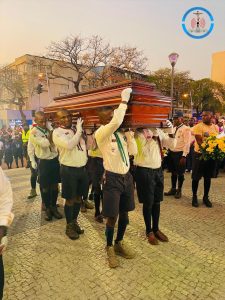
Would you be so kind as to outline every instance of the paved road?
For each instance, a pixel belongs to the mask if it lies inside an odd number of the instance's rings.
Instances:
[[[211,196],[214,206],[211,210],[201,205],[199,208],[192,208],[190,204],[190,174],[186,176],[183,199],[177,200],[168,197],[162,204],[161,229],[171,238],[169,243],[153,246],[147,243],[144,233],[144,226],[141,214],[141,207],[137,204],[136,210],[130,214],[130,223],[125,240],[136,250],[136,258],[132,260],[120,259],[121,266],[117,269],[110,269],[107,264],[104,248],[104,225],[96,223],[93,219],[93,211],[81,214],[80,222],[85,229],[85,234],[76,241],[69,240],[64,234],[65,224],[65,219],[52,222],[46,222],[40,212],[40,196],[32,200],[26,200],[29,190],[29,170],[23,169],[5,171],[11,180],[14,192],[14,207],[15,219],[10,231],[10,242],[9,247],[4,257],[6,270],[5,300],[28,299],[55,299],[59,300],[70,299],[152,299],[156,300],[197,299],[225,299],[225,200],[224,196],[225,184],[225,175],[221,175],[218,179],[213,180]],[[169,175],[165,175],[166,190],[169,186]],[[60,199],[61,205],[64,200]]]

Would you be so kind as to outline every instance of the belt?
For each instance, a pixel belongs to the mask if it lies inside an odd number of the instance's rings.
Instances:
[[[125,174],[121,174],[112,172],[106,170],[106,176],[107,174],[111,176],[126,178],[124,177],[126,177],[130,174],[129,171]]]
[[[152,168],[144,167],[140,166],[136,166],[136,168],[143,168],[148,170],[157,171],[161,170],[163,168],[161,167],[152,169],[154,168]]]
[[[74,169],[84,169],[85,167],[86,166],[79,167],[69,166],[61,164],[61,167],[64,167]]]

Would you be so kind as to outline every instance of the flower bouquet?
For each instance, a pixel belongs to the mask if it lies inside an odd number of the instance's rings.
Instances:
[[[225,157],[225,137],[218,138],[216,135],[211,135],[201,144],[200,149],[201,154],[201,159],[206,160],[212,159],[215,160],[223,160]]]

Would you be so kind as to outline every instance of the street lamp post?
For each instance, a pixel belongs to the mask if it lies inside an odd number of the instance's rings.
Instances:
[[[187,93],[183,94],[183,97],[187,99],[189,95],[190,99],[190,103],[191,117],[193,113],[193,102],[192,93],[191,89],[189,93]]]
[[[168,56],[172,67],[171,74],[171,89],[170,93],[171,101],[171,113],[173,116],[173,94],[174,86],[173,88],[174,84],[174,68],[179,56],[177,53],[172,53]]]

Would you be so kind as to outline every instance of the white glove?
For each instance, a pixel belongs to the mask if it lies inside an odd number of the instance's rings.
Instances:
[[[130,96],[132,92],[132,89],[131,88],[127,88],[125,89],[121,92],[121,96],[122,100],[123,101],[127,103],[128,103],[129,99],[130,101]]]
[[[80,118],[78,118],[77,121],[76,128],[78,132],[82,132],[82,128],[83,120]]]
[[[166,124],[165,122],[166,128],[167,130],[165,131],[169,134],[173,134],[174,130],[172,122],[170,120],[166,120]]]
[[[53,130],[52,123],[49,121],[47,121],[46,124],[46,128],[51,131]]]
[[[127,140],[132,140],[130,139],[134,138],[134,132],[130,130],[125,132],[125,137],[126,135]]]
[[[37,169],[37,165],[36,161],[32,160],[31,163],[31,167],[36,170]]]

